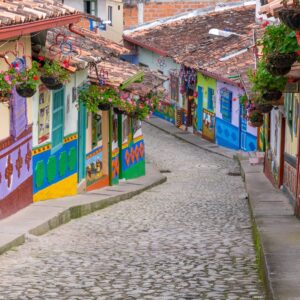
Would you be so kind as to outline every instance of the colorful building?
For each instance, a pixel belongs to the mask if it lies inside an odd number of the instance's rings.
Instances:
[[[4,218],[29,204],[33,201],[33,178],[32,155],[32,146],[34,142],[33,127],[34,122],[33,109],[35,102],[32,98],[24,98],[18,95],[14,87],[10,98],[2,97],[0,105],[0,116],[2,121],[0,131],[0,218]],[[63,26],[69,24],[75,23],[80,20],[81,16],[76,10],[63,6],[61,3],[50,1],[41,2],[32,0],[27,2],[19,1],[10,4],[14,6],[14,10],[10,9],[10,14],[7,13],[7,2],[0,2],[0,12],[7,17],[2,21],[0,29],[0,38],[3,42],[3,46],[1,47],[2,57],[0,64],[1,71],[5,71],[13,62],[20,70],[30,66],[31,62],[32,51],[31,46],[33,39],[29,34],[35,32],[36,37],[38,32],[57,26]],[[24,11],[30,10],[30,16]],[[20,38],[13,41],[16,36]],[[11,38],[11,42],[6,41]]]

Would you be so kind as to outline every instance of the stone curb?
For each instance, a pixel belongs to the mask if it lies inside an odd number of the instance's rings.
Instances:
[[[259,225],[257,224],[253,207],[254,207],[253,200],[251,195],[247,186],[247,181],[246,177],[247,171],[244,166],[243,161],[245,162],[245,160],[238,156],[236,156],[236,160],[237,160],[240,166],[241,170],[241,175],[244,181],[246,191],[247,191],[249,207],[252,223],[252,227],[254,244],[256,252],[257,259],[259,266],[260,276],[263,282],[265,288],[266,294],[267,299],[271,300],[275,300],[273,288],[271,287],[270,272],[267,263],[266,252],[263,244],[261,240],[261,235]],[[252,173],[256,173],[253,170]]]
[[[60,210],[58,213],[52,211],[52,216],[45,216],[44,220],[37,221],[38,224],[28,228],[16,233],[9,232],[5,232],[5,227],[9,221],[9,228],[11,228],[13,224],[13,220],[8,220],[11,218],[18,218],[19,224],[20,223],[29,219],[28,217],[22,217],[15,216],[19,213],[0,221],[0,228],[3,222],[5,224],[0,235],[0,255],[13,248],[25,243],[27,234],[38,236],[42,235],[62,225],[67,223],[73,219],[79,218],[96,211],[107,207],[122,201],[127,200],[141,193],[167,181],[167,177],[162,175],[158,170],[154,170],[157,174],[152,179],[149,175],[151,181],[149,183],[139,184],[137,185],[143,185],[131,191],[120,193],[116,195],[110,196],[104,199],[94,199],[84,203],[71,205],[65,204],[66,207],[60,206],[63,202],[64,198],[46,201],[50,206],[43,205],[43,202],[37,202],[30,205],[29,207],[35,209],[44,208],[49,210],[49,215],[51,215],[51,209]],[[89,193],[81,194],[71,198],[74,199],[84,196],[88,199]],[[141,178],[144,180],[148,180],[147,175]],[[105,192],[105,189],[101,189],[97,191]],[[62,200],[57,206],[55,202]],[[21,212],[27,209],[25,208],[19,212]],[[135,182],[139,180],[135,178]],[[128,183],[132,182],[129,179]]]
[[[186,142],[199,148],[206,151],[214,154],[219,155],[226,158],[233,159],[235,155],[236,154],[229,154],[221,150],[223,149],[213,143],[210,144],[217,147],[215,150],[208,148],[210,147],[202,146],[189,140],[184,138],[184,137],[179,135],[175,133],[173,133],[162,127],[150,121],[146,120],[144,120],[144,122],[156,128],[161,130],[166,133],[171,135],[182,141]]]

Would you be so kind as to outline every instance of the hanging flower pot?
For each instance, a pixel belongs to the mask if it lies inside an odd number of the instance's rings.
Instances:
[[[62,88],[63,86],[64,85],[60,82],[58,77],[54,76],[50,76],[42,75],[40,78],[44,85],[50,90],[57,90]]]
[[[264,114],[271,112],[271,111],[273,108],[274,107],[270,104],[256,104],[256,108]]]
[[[298,7],[294,7],[296,8],[284,8],[282,9],[278,12],[279,18],[282,22],[283,23],[290,28],[296,31],[299,31],[300,29],[300,8]]]
[[[25,83],[20,84],[16,85],[16,90],[17,92],[21,97],[28,98],[32,97],[36,92],[36,90],[37,89],[33,88]]]
[[[273,53],[268,55],[267,59],[270,64],[278,68],[291,67],[293,64],[297,59],[297,54],[294,52],[290,53]]]
[[[104,103],[102,104],[98,104],[98,109],[104,111],[108,111],[111,107],[112,106],[108,103]]]
[[[254,127],[261,127],[263,124],[263,115],[261,111],[257,109],[253,109],[249,114],[249,116],[248,118],[251,126]]]
[[[282,92],[278,90],[272,90],[268,91],[262,95],[263,98],[268,101],[275,101],[280,99],[282,95]]]
[[[270,74],[274,75],[275,76],[281,76],[285,75],[291,70],[291,66],[289,67],[276,67],[273,65],[269,63],[267,65],[266,63],[266,68]]]

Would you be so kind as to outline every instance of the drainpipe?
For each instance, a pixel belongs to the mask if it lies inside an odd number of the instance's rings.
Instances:
[[[113,182],[112,171],[112,134],[113,126],[112,113],[112,109],[110,108],[108,112],[109,116],[109,184],[111,187]]]
[[[82,32],[75,29],[74,27],[74,23],[70,24],[69,25],[69,31],[76,34],[82,36],[80,37],[85,37],[85,36]]]
[[[142,1],[137,3],[138,17],[138,25],[140,25],[144,23],[144,4]]]

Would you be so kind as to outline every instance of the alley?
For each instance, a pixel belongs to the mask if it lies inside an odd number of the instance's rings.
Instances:
[[[168,178],[166,183],[133,198],[69,223],[41,237],[31,236],[26,244],[5,254],[0,257],[0,299],[127,299],[241,299],[264,299],[262,286],[259,279],[251,232],[251,222],[243,183],[240,177],[228,176],[227,173],[232,161],[203,151],[145,124],[144,130],[148,161],[156,164],[158,168],[165,171]]]

